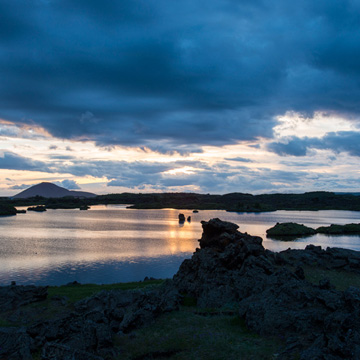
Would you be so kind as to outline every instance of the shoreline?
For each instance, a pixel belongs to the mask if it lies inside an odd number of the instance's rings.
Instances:
[[[302,359],[314,359],[327,354],[334,360],[345,358],[357,359],[357,337],[346,337],[349,329],[360,336],[360,251],[332,248],[323,249],[310,244],[303,250],[287,250],[277,253],[264,249],[261,238],[237,231],[238,225],[216,219],[202,222],[203,231],[199,247],[191,258],[183,261],[173,278],[165,280],[145,279],[141,282],[106,285],[97,285],[70,283],[64,286],[46,287],[12,285],[0,288],[0,355],[13,359],[50,359],[55,353],[58,359],[72,358],[92,360],[115,359],[145,359],[160,353],[172,360],[181,354],[186,358],[192,357],[199,350],[204,357],[209,348],[215,353],[221,348],[220,357],[230,351],[239,358],[248,352],[254,358],[273,359],[275,353],[278,359],[291,359],[297,356]],[[250,350],[239,345],[257,337]],[[205,328],[213,334],[205,337],[201,335]],[[168,340],[158,342],[157,333]],[[179,345],[180,338],[185,340]]]

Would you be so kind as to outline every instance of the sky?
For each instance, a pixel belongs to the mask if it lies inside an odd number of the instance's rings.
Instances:
[[[360,0],[241,0],[116,0],[0,0],[0,196],[11,196],[28,187],[43,181],[49,181],[70,189],[80,189],[101,194],[126,192],[191,192],[224,194],[229,192],[264,193],[319,191],[359,192],[360,126]]]

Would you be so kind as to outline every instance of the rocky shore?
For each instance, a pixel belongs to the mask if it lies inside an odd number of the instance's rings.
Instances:
[[[0,359],[32,359],[34,354],[40,354],[38,358],[49,360],[71,359],[78,360],[113,359],[120,358],[114,349],[114,335],[119,334],[130,334],[164,313],[176,311],[186,298],[192,297],[197,303],[197,308],[230,308],[245,322],[247,327],[261,335],[282,337],[284,345],[275,356],[279,359],[325,360],[348,359],[360,359],[360,290],[356,287],[348,287],[345,291],[336,290],[330,279],[322,278],[316,285],[305,277],[308,265],[318,270],[344,271],[360,277],[360,254],[354,251],[334,248],[323,249],[310,245],[304,250],[287,250],[277,254],[263,248],[261,238],[239,232],[237,225],[212,218],[209,222],[202,222],[203,230],[200,246],[190,259],[184,261],[173,278],[157,288],[145,290],[105,291],[75,303],[71,312],[66,312],[51,319],[42,320],[20,327],[0,327]],[[26,304],[43,300],[46,295],[46,288],[14,285],[0,288],[0,304],[7,309],[8,318],[26,316],[21,309]],[[51,300],[62,302],[62,298]]]

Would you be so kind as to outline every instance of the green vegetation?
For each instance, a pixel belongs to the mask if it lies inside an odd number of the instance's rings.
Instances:
[[[163,314],[154,321],[132,334],[116,335],[114,350],[118,352],[118,359],[141,359],[164,358],[176,360],[189,359],[229,360],[234,359],[273,359],[274,355],[282,344],[281,339],[266,337],[257,335],[246,328],[244,321],[236,315],[236,309],[197,309],[195,299],[185,296],[183,304],[178,311]],[[87,284],[82,285],[74,283],[62,286],[49,286],[48,291],[48,298],[43,301],[34,303],[21,307],[21,317],[11,312],[0,313],[0,326],[28,326],[37,322],[51,319],[71,312],[75,302],[104,290],[126,290],[140,288],[150,288],[158,286],[163,283],[163,280],[151,280],[143,282],[124,283],[104,285]],[[40,353],[34,354],[34,359],[40,358]],[[61,299],[66,299],[65,303],[61,303]]]
[[[177,360],[193,360],[207,359],[211,360],[266,359],[273,359],[281,343],[279,339],[261,337],[247,330],[243,320],[231,313],[220,311],[216,313],[204,311],[198,312],[196,307],[183,307],[178,311],[160,316],[155,322],[137,331],[135,337],[125,335],[117,336],[116,343],[121,350],[118,359],[144,359],[163,358]]]
[[[330,283],[334,286],[336,290],[342,291],[346,290],[349,286],[353,286],[359,288],[360,288],[360,276],[356,273],[343,270],[336,270],[332,269],[320,268],[317,266],[303,265],[302,267],[304,271],[306,280],[318,286],[320,280],[329,279]]]
[[[72,284],[60,286],[50,286],[48,289],[48,296],[50,299],[54,296],[66,296],[69,302],[73,303],[79,300],[93,295],[101,291],[106,290],[128,290],[147,287],[152,286],[156,286],[162,284],[165,280],[150,280],[143,282],[138,282],[120,283],[99,285],[95,284]]]

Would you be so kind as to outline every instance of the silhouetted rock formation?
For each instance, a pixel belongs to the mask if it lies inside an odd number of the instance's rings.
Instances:
[[[281,253],[274,253],[263,248],[260,238],[237,232],[237,225],[215,219],[203,223],[203,233],[200,243],[201,249],[197,249],[192,258],[183,262],[173,279],[175,285],[180,291],[196,298],[199,307],[220,307],[226,304],[236,304],[239,314],[245,321],[249,328],[263,335],[274,335],[283,334],[287,340],[287,346],[279,355],[278,359],[293,359],[296,353],[301,353],[300,359],[360,359],[360,289],[351,287],[344,292],[334,290],[329,281],[323,280],[317,286],[306,281],[301,265],[314,259],[322,259],[323,265],[332,263],[334,267],[347,265],[349,269],[359,271],[360,257],[358,252],[340,249],[324,251],[315,247],[309,247],[305,250],[291,250]]]
[[[179,223],[184,223],[185,221],[185,215],[181,213],[178,215]]]

